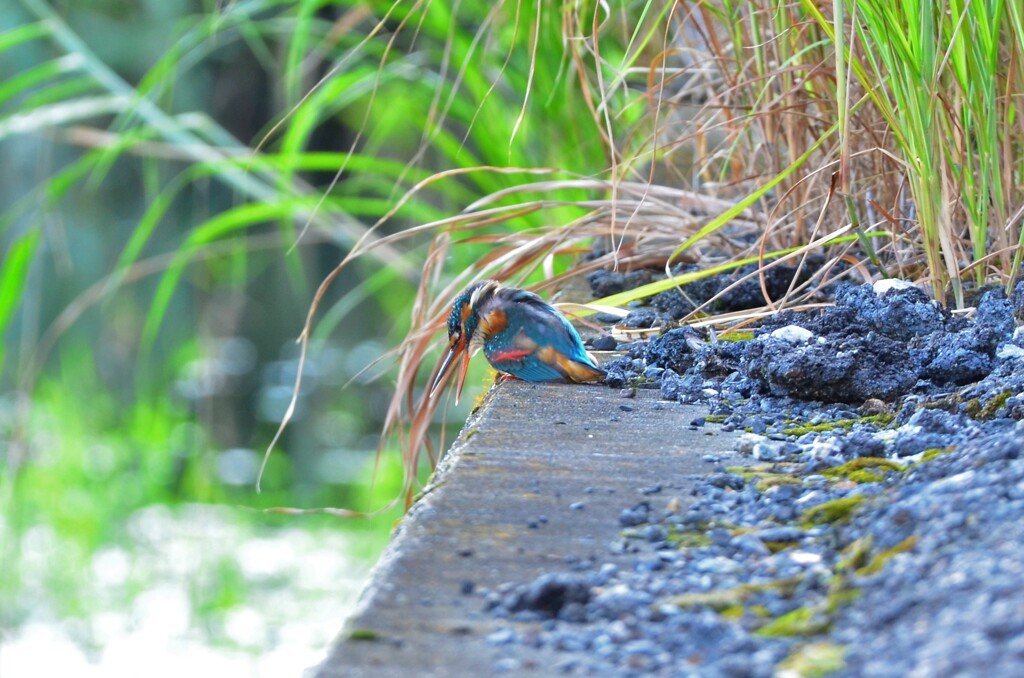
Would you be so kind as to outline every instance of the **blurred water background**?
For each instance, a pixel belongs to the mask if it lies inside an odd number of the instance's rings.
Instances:
[[[200,225],[247,200],[217,176],[183,176],[195,165],[158,137],[149,149],[116,146],[138,132],[129,113],[77,117],[75,106],[101,105],[102,67],[140,90],[176,44],[230,10],[251,14],[183,50],[161,75],[173,81],[152,97],[184,127],[193,124],[245,153],[331,63],[326,56],[286,95],[282,71],[290,25],[302,11],[322,35],[352,8],[326,3],[77,0],[0,2],[0,280],[0,327],[4,339],[0,368],[0,676],[59,675],[296,675],[319,659],[348,612],[397,515],[393,510],[371,520],[347,520],[325,515],[277,515],[261,512],[269,507],[374,509],[397,494],[398,466],[385,461],[371,486],[372,469],[391,381],[356,376],[401,337],[414,286],[389,277],[367,287],[372,267],[353,267],[333,287],[322,305],[328,320],[314,341],[296,414],[268,466],[261,495],[253,488],[261,457],[287,407],[297,369],[297,338],[315,287],[347,251],[328,226],[297,235],[302,219],[266,219],[212,239],[193,252],[164,310],[153,319],[161,282]],[[344,114],[324,115],[304,150],[346,151],[354,134]],[[151,234],[140,240],[139,226],[158,199],[168,203]],[[315,199],[335,174],[326,170],[301,173]],[[45,21],[48,11],[85,44],[80,53]],[[140,247],[126,263],[125,252],[134,242]]]

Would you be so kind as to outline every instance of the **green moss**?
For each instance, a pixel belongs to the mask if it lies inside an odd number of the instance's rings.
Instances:
[[[764,541],[764,545],[768,548],[771,553],[777,553],[787,549],[792,548],[798,545],[798,542]]]
[[[816,608],[808,607],[800,607],[771,621],[756,631],[757,635],[768,637],[782,637],[816,635],[827,631],[831,625],[831,621]]]
[[[983,402],[981,398],[964,399],[963,392],[949,395],[943,398],[921,404],[920,407],[928,409],[942,409],[954,413],[960,410],[972,418],[978,420],[991,420],[1005,404],[1007,399],[1013,395],[1012,390],[1005,390]]]
[[[885,477],[873,472],[865,470],[860,470],[849,473],[848,479],[858,484],[881,482],[885,480]]]
[[[822,474],[828,477],[835,478],[849,478],[855,472],[870,469],[883,469],[901,472],[905,470],[906,467],[889,459],[878,457],[859,457],[851,460],[840,466],[824,470]]]
[[[704,418],[707,423],[712,423],[719,424],[724,422],[729,416],[722,414],[717,415],[709,415]]]
[[[748,341],[754,338],[754,331],[737,331],[735,332],[729,332],[719,336],[719,340],[724,341],[738,342],[739,341]]]
[[[782,431],[783,434],[788,435],[800,436],[812,432],[823,432],[841,429],[850,430],[856,423],[865,423],[874,425],[880,428],[884,428],[894,420],[894,414],[882,414],[870,415],[855,419],[843,419],[830,422],[824,422],[820,424],[809,424],[790,427]]]
[[[875,574],[881,571],[890,559],[899,554],[911,550],[916,544],[917,538],[915,535],[911,535],[896,545],[877,554],[855,572],[861,576]]]
[[[802,480],[792,476],[784,474],[764,474],[757,482],[755,486],[759,492],[763,492],[772,487],[782,485],[793,485],[800,484]]]
[[[727,467],[725,471],[742,476],[747,483],[755,483],[758,490],[762,492],[771,487],[786,484],[800,484],[802,479],[792,474],[780,472],[774,469],[792,468],[796,465],[780,463],[771,465],[765,464],[754,466],[735,466]]]
[[[853,495],[832,500],[809,508],[803,511],[802,516],[803,520],[816,524],[833,523],[848,520],[854,509],[864,501],[863,495]]]
[[[742,618],[744,613],[744,607],[739,604],[727,607],[719,611],[719,613],[723,618],[731,620],[738,620]]]
[[[842,607],[854,601],[862,595],[862,590],[848,585],[843,577],[835,577],[827,598],[825,607],[827,614],[832,615],[836,613]]]
[[[797,647],[784,659],[776,665],[777,674],[790,673],[795,674],[803,678],[822,678],[843,669],[845,665],[846,646],[824,641],[804,644]]]
[[[784,597],[790,597],[803,579],[803,574],[792,577],[768,582],[744,584],[730,588],[701,592],[688,593],[670,598],[667,603],[683,608],[706,606],[716,611],[721,612],[742,604],[746,599],[755,594],[765,592],[775,592]]]
[[[985,419],[990,419],[994,418],[998,410],[1005,406],[1006,401],[1014,394],[1011,390],[1006,390],[992,398],[986,404],[982,411],[982,417]]]
[[[881,414],[870,415],[860,418],[859,421],[863,423],[873,424],[879,428],[884,428],[890,425],[895,420],[895,415],[891,413],[879,413]]]
[[[838,572],[856,571],[865,566],[869,562],[873,538],[869,535],[857,539],[847,546],[843,551],[844,557],[837,563],[836,570]]]
[[[371,629],[355,629],[348,633],[348,637],[350,640],[361,641],[375,641],[379,639],[379,634],[375,631]]]
[[[944,448],[931,448],[923,452],[921,462],[925,462],[930,461],[954,450],[956,446],[951,446]]]
[[[697,531],[687,531],[669,530],[667,541],[678,549],[699,548],[703,548],[711,545],[711,540],[703,532]]]
[[[807,424],[798,426],[794,426],[783,430],[782,433],[786,435],[800,436],[807,433],[832,431],[838,428],[849,428],[853,424],[852,420],[839,420],[831,422],[826,422],[819,424]]]
[[[980,398],[973,398],[964,403],[964,411],[973,419],[979,419],[984,422],[992,419],[1002,406],[1007,405],[1007,400],[1014,392],[1008,389],[990,397],[983,406]]]

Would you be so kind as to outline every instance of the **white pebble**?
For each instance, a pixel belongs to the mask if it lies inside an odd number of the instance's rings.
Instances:
[[[770,333],[770,337],[788,342],[793,344],[800,343],[806,343],[815,337],[814,333],[807,329],[796,325],[790,325],[776,329]]]
[[[887,279],[884,279],[874,282],[872,286],[873,290],[878,297],[882,297],[887,292],[892,289],[906,289],[914,287],[913,283],[909,281],[900,279],[891,278]]]

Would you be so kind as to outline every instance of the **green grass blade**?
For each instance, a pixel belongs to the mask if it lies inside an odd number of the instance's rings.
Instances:
[[[15,240],[0,263],[0,338],[4,335],[15,311],[20,305],[27,280],[31,263],[40,239],[39,231],[33,230]],[[3,371],[6,351],[6,340],[0,344],[0,375]]]

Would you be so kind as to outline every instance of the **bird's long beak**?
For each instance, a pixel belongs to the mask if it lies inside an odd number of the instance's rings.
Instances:
[[[439,370],[431,389],[430,396],[434,396],[455,364],[455,359],[461,354],[461,363],[459,376],[456,391],[456,406],[460,399],[468,371],[470,359],[470,352],[464,341],[459,343],[455,346],[450,348]]]

